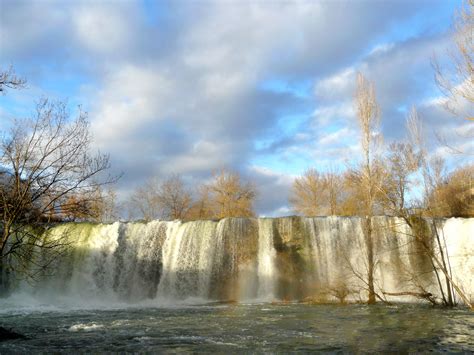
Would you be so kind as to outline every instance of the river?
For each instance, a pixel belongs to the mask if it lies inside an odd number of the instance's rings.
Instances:
[[[157,307],[103,307],[99,310],[93,309],[67,310],[59,306],[42,308],[2,308],[0,315],[1,325],[24,334],[28,338],[0,342],[0,353],[17,352],[61,352],[66,353],[74,351],[89,352],[216,352],[220,353],[253,352],[257,353],[322,351],[327,352],[426,352],[431,351],[474,352],[474,315],[466,309],[434,309],[429,306],[417,304],[401,304],[392,306],[376,305],[310,305],[294,303],[286,304],[259,303],[255,304],[206,304]]]

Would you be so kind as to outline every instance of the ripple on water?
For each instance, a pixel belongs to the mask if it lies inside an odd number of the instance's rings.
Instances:
[[[164,352],[168,351],[203,352],[262,352],[309,352],[313,351],[346,352],[442,352],[474,352],[474,318],[468,310],[442,310],[410,305],[399,305],[397,309],[380,306],[370,307],[356,305],[343,307],[325,305],[321,306],[291,305],[282,306],[269,304],[264,306],[260,305],[235,305],[214,307],[153,308],[87,311],[72,311],[8,315],[2,318],[2,326],[26,335],[28,340],[0,342],[0,352],[37,352],[50,353],[80,349],[84,352]]]

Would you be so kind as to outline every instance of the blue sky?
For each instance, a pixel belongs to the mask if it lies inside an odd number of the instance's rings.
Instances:
[[[407,109],[416,104],[431,136],[437,133],[448,135],[471,128],[452,117],[441,108],[430,60],[435,53],[442,61],[451,43],[451,19],[460,1],[235,1],[78,1],[26,1],[0,0],[0,65],[4,68],[13,65],[17,72],[28,79],[28,89],[0,97],[0,128],[7,128],[12,117],[29,115],[34,108],[34,101],[43,96],[68,100],[72,112],[79,103],[89,114],[97,148],[110,153],[114,170],[125,174],[117,187],[122,199],[150,176],[164,178],[173,173],[182,174],[191,187],[206,181],[213,171],[225,167],[237,170],[256,183],[259,190],[258,212],[263,215],[290,214],[287,199],[292,180],[308,168],[341,168],[356,161],[358,133],[352,103],[356,72],[361,71],[374,82],[382,111],[382,130],[387,142],[404,137],[404,120]],[[461,164],[466,158],[452,157],[442,149],[432,145],[453,164]],[[465,148],[473,142],[457,138],[456,143]]]

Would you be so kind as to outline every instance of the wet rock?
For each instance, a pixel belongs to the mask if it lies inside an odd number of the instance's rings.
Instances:
[[[26,337],[25,336],[10,329],[7,329],[3,327],[0,327],[0,342],[3,341],[17,339],[26,339]]]

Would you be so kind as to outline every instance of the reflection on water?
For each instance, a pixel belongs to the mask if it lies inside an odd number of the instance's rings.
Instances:
[[[442,310],[418,305],[378,306],[369,307],[364,305],[336,306],[326,305],[315,306],[296,304],[281,305],[261,304],[240,305],[205,305],[174,308],[133,308],[114,310],[90,310],[20,313],[3,313],[0,325],[13,329],[26,335],[29,339],[0,342],[0,353],[8,351],[22,352],[27,351],[68,352],[73,350],[90,351],[168,351],[269,352],[309,351],[382,352],[392,351],[403,352],[424,352],[429,351],[474,352],[474,316],[467,310]]]

